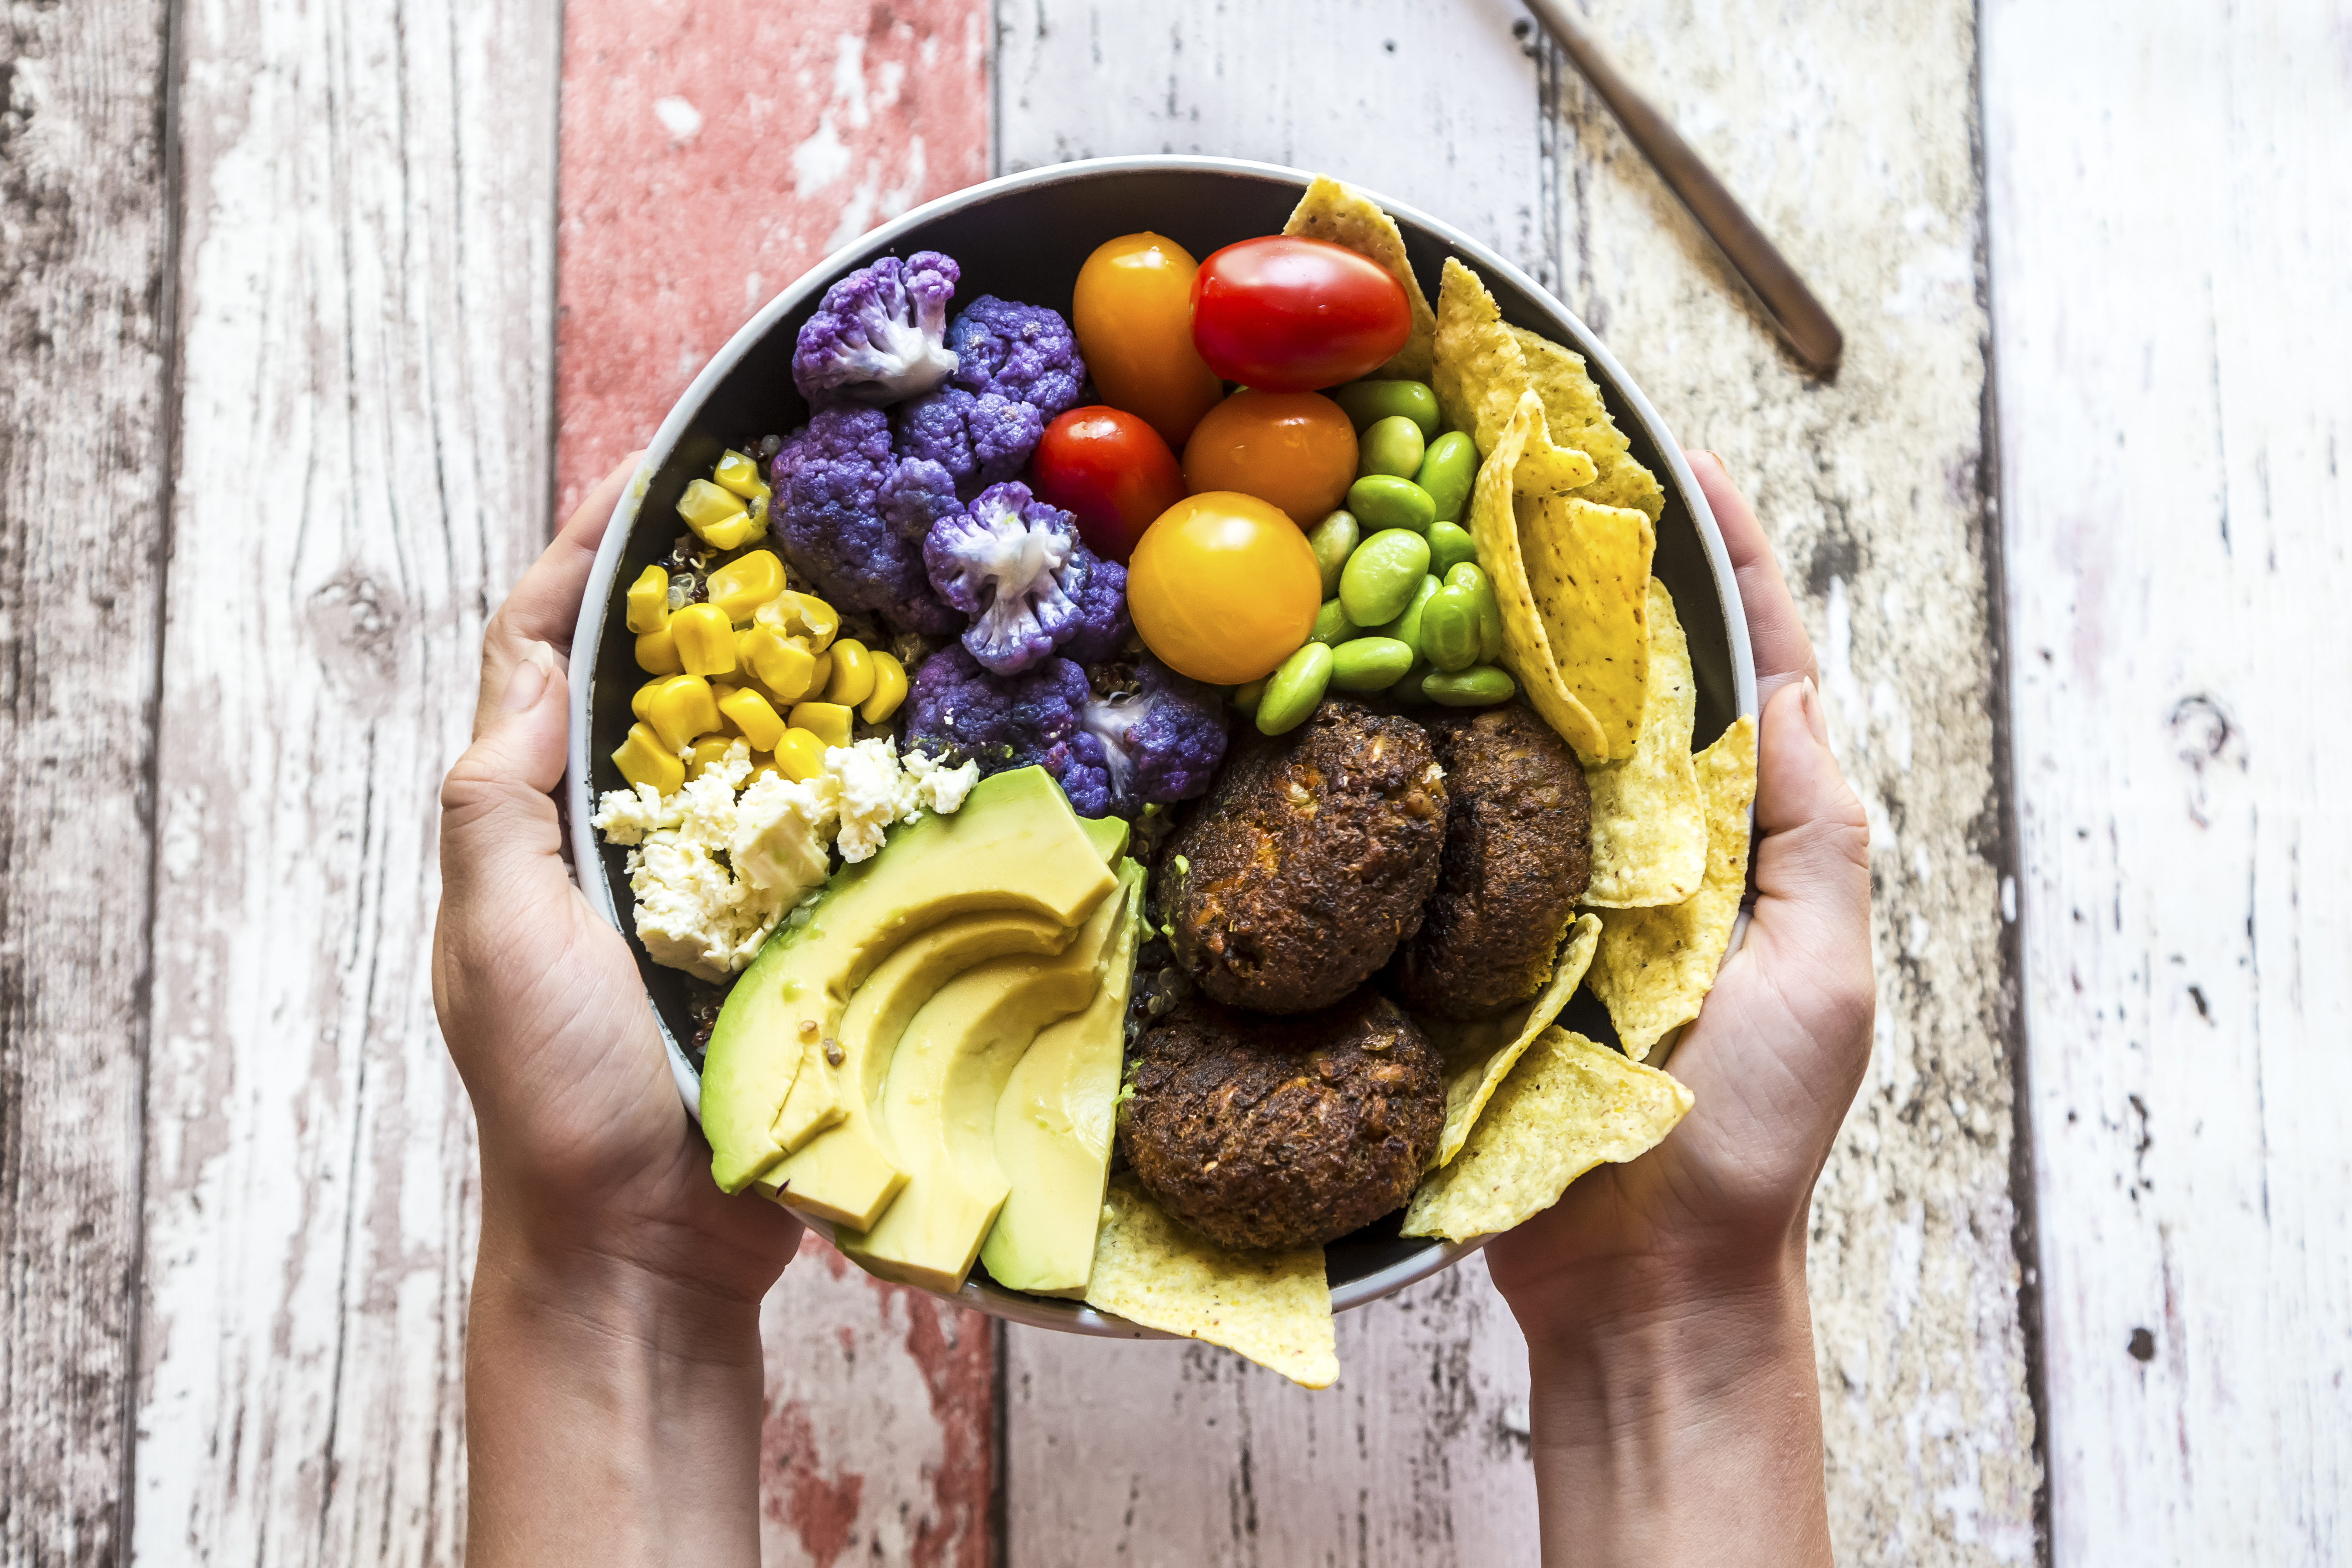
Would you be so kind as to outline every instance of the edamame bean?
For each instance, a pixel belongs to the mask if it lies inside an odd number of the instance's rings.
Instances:
[[[1407,416],[1397,415],[1378,419],[1360,435],[1358,475],[1384,475],[1409,479],[1422,468],[1426,444],[1419,426]]]
[[[1330,393],[1360,433],[1384,416],[1402,416],[1413,420],[1425,440],[1435,440],[1443,427],[1441,412],[1433,391],[1424,383],[1404,380],[1364,380],[1344,385]]]
[[[1460,521],[1475,479],[1479,458],[1471,437],[1456,430],[1430,440],[1413,479],[1433,499],[1436,518],[1449,522]]]
[[[1423,679],[1422,692],[1432,700],[1446,706],[1462,707],[1488,706],[1507,700],[1516,693],[1516,686],[1508,673],[1493,665],[1478,664],[1455,673],[1435,672]]]
[[[1394,619],[1377,629],[1375,635],[1402,641],[1420,654],[1423,631],[1423,618],[1425,607],[1441,590],[1442,584],[1434,575],[1424,575],[1405,610]]]
[[[1284,733],[1307,720],[1319,704],[1331,680],[1334,652],[1328,645],[1310,641],[1293,653],[1266,680],[1255,710],[1255,725],[1261,732],[1271,736]]]
[[[1254,710],[1260,700],[1267,682],[1265,678],[1261,678],[1237,687],[1234,689],[1231,700],[1235,706],[1244,711]]]
[[[1349,620],[1340,601],[1335,598],[1325,601],[1318,611],[1309,640],[1335,647],[1364,636],[1364,632]]]
[[[1447,573],[1446,583],[1449,588],[1459,588],[1468,595],[1477,616],[1478,653],[1476,662],[1491,665],[1500,655],[1504,632],[1498,602],[1490,580],[1476,563],[1460,563]]]
[[[1441,672],[1457,672],[1479,662],[1480,644],[1478,613],[1473,594],[1450,584],[1433,596],[1422,614],[1419,648],[1423,656]]]
[[[1429,546],[1420,535],[1400,528],[1379,531],[1365,540],[1349,558],[1341,574],[1338,595],[1349,620],[1361,626],[1375,626],[1394,618],[1407,608],[1428,568]]]
[[[1441,520],[1433,524],[1427,533],[1432,551],[1432,572],[1443,577],[1454,566],[1465,562],[1476,563],[1476,553],[1475,542],[1469,533],[1454,522]]]
[[[1330,682],[1337,689],[1354,691],[1381,690],[1396,682],[1414,663],[1413,649],[1403,642],[1385,637],[1363,637],[1334,649]]]
[[[1321,574],[1323,595],[1328,599],[1337,593],[1340,573],[1347,560],[1361,540],[1361,530],[1355,516],[1343,510],[1331,512],[1308,531],[1307,538],[1317,558]]]
[[[1347,494],[1348,506],[1367,531],[1374,532],[1388,529],[1401,529],[1425,535],[1434,518],[1434,506],[1430,497],[1411,480],[1389,475],[1369,475],[1355,480]]]

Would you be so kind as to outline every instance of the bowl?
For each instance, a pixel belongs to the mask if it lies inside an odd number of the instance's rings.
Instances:
[[[624,849],[600,842],[588,824],[596,795],[625,784],[608,756],[630,726],[629,696],[640,680],[630,636],[604,637],[624,622],[625,586],[683,531],[673,509],[689,480],[706,474],[723,449],[797,427],[807,411],[790,377],[796,332],[834,280],[885,254],[942,250],[962,266],[959,301],[987,293],[1067,310],[1077,270],[1097,244],[1144,228],[1172,237],[1199,258],[1240,238],[1279,232],[1311,175],[1278,165],[1194,156],[1138,156],[1056,164],[994,180],[922,205],[830,257],[771,301],[707,364],[662,423],[604,539],[582,609],[571,664],[572,732],[566,794],[575,868],[590,903],[626,933],[631,928]],[[1697,736],[1703,743],[1757,706],[1753,668],[1735,579],[1711,513],[1668,427],[1587,327],[1515,266],[1449,225],[1375,195],[1400,225],[1419,277],[1433,284],[1447,255],[1457,256],[1482,276],[1507,320],[1580,351],[1638,458],[1659,475],[1666,495],[1653,570],[1675,595],[1688,637],[1697,689]],[[1334,1310],[1345,1310],[1391,1294],[1451,1265],[1483,1244],[1402,1238],[1396,1215],[1332,1244],[1327,1254]],[[1006,1290],[975,1270],[956,1299],[992,1316],[1057,1331],[1128,1337],[1166,1337],[1075,1302]],[[698,1115],[698,1077],[680,1042],[691,1037],[683,976],[652,963],[631,936],[679,1089],[690,1112]],[[1595,1038],[1612,1038],[1604,1011],[1581,993],[1563,1020]]]

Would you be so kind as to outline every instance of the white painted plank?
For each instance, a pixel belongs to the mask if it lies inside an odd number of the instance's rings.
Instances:
[[[2032,1097],[2044,1275],[2054,1561],[2074,1563],[2339,1562],[2352,1528],[2352,1440],[2344,1417],[2351,1353],[2352,1058],[2343,1042],[2352,1006],[2352,833],[2342,694],[2352,682],[2345,451],[2352,423],[2343,369],[2352,346],[2343,252],[2352,227],[2352,31],[2326,0],[2237,7],[2093,0],[2000,0],[1986,7],[1985,117],[2010,595]]]
[[[545,536],[557,8],[546,0],[380,5],[245,0],[185,8],[181,116],[186,224],[181,261],[182,440],[164,667],[144,1385],[138,1415],[136,1549],[145,1562],[456,1563],[461,1552],[460,1333],[473,1229],[471,1118],[433,1026],[426,955],[436,899],[436,785],[467,733],[484,616]]]

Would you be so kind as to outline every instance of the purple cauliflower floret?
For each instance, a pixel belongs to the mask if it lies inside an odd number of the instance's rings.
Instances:
[[[1077,731],[1091,691],[1084,671],[1068,660],[1052,657],[1029,671],[1012,677],[996,676],[982,668],[960,645],[950,644],[920,666],[910,687],[905,743],[908,750],[921,750],[952,764],[975,759],[984,774],[1037,763]]]
[[[777,499],[775,523],[787,559],[838,608],[875,610],[906,629],[936,636],[953,631],[956,618],[930,593],[920,548],[887,521],[880,509],[897,471],[886,416],[880,410],[856,405],[822,405],[778,452],[772,469]]]
[[[975,395],[991,392],[1034,405],[1047,420],[1077,405],[1087,373],[1071,328],[1056,310],[983,295],[959,312],[948,330],[947,344],[957,361],[950,384]]]
[[[1148,803],[1164,804],[1197,796],[1209,789],[1227,746],[1225,707],[1218,691],[1174,672],[1148,655],[1139,663],[1139,689],[1087,702],[1079,729],[1046,756],[1045,764],[1055,775],[1081,816],[1133,815]]]
[[[931,585],[948,605],[972,616],[961,643],[977,663],[1000,675],[1017,673],[1047,657],[1080,627],[1084,612],[1073,595],[1083,593],[1088,564],[1080,559],[1073,515],[1034,499],[1025,485],[1015,482],[993,486],[978,495],[964,512],[940,517],[924,541],[923,556]]]
[[[882,516],[900,536],[919,545],[940,518],[962,511],[954,478],[936,461],[901,456],[883,488],[879,506]]]
[[[793,364],[794,384],[812,404],[843,398],[878,406],[926,393],[939,386],[957,367],[957,355],[947,344],[947,306],[961,275],[958,264],[944,255],[925,250],[905,259],[885,257],[834,283],[798,335]]]
[[[1126,597],[1127,570],[1122,564],[1097,557],[1080,542],[1073,557],[1086,568],[1082,585],[1070,595],[1079,611],[1078,624],[1059,650],[1066,657],[1087,666],[1113,658],[1125,646],[1132,628]]]
[[[991,391],[976,394],[951,385],[908,402],[896,411],[893,420],[896,448],[903,458],[930,461],[944,469],[967,496],[981,486],[1001,483],[1016,476],[1043,436],[1047,417],[1036,405]]]

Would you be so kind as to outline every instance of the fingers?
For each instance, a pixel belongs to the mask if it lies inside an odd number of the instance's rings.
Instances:
[[[1861,804],[1843,779],[1828,744],[1821,699],[1810,679],[1780,690],[1765,709],[1759,737],[1757,819],[1760,835],[1756,871],[1759,898],[1755,913],[1760,934],[1774,947],[1800,956],[1817,1001],[1833,1014],[1858,1015],[1866,1024],[1874,998],[1870,960],[1868,826]]]
[[[529,644],[540,643],[567,656],[593,562],[614,512],[644,453],[632,453],[588,493],[542,554],[527,569],[485,630],[483,668],[475,729],[478,737],[484,732],[499,693],[505,690],[513,667]]]
[[[1789,682],[1819,677],[1814,655],[1769,542],[1751,507],[1734,485],[1721,459],[1710,451],[1686,452],[1694,475],[1706,498],[1733,564],[1748,623],[1758,682],[1759,705],[1769,705],[1774,694]]]

